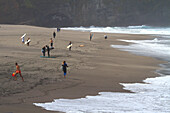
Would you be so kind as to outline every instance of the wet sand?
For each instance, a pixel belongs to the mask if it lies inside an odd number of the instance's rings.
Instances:
[[[124,88],[118,83],[127,83],[142,82],[145,78],[158,76],[154,71],[160,67],[157,65],[163,62],[153,58],[134,55],[130,53],[121,51],[110,47],[111,44],[129,44],[127,43],[118,41],[117,39],[135,39],[140,40],[145,39],[149,39],[153,38],[152,36],[144,35],[116,34],[107,34],[108,38],[106,41],[104,38],[104,33],[93,33],[94,35],[92,41],[89,41],[89,32],[69,31],[60,30],[62,31],[58,33],[57,32],[57,36],[54,40],[54,48],[51,52],[51,56],[55,58],[40,58],[41,54],[41,49],[44,45],[48,44],[51,37],[54,30],[55,29],[30,26],[14,25],[0,25],[0,69],[0,113],[53,113],[50,111],[46,111],[39,107],[34,106],[33,103],[44,102],[50,102],[54,99],[61,98],[77,98],[84,97],[87,95],[96,95],[100,92],[130,92],[122,89]],[[20,65],[21,71],[25,81],[23,82],[19,75],[17,81],[15,81],[11,74],[15,71],[15,61]],[[68,71],[66,78],[63,77],[63,73],[61,69],[61,63],[65,60],[69,66]],[[21,43],[20,37],[25,33],[27,33],[25,40],[28,38],[31,38],[30,46]],[[66,48],[70,41],[72,41],[73,46],[71,52]],[[84,45],[84,47],[79,47],[79,45]]]

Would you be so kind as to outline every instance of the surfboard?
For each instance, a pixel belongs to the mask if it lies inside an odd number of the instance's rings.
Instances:
[[[57,58],[54,56],[48,56],[50,57],[46,56],[39,56],[42,58]]]
[[[26,44],[32,41],[30,40],[26,41],[25,44]]]
[[[54,47],[51,47],[50,50],[54,49]]]
[[[71,45],[68,45],[67,48],[68,48],[72,47],[72,43]]]
[[[84,47],[84,45],[79,45],[79,47]]]
[[[26,36],[26,32],[22,37],[21,35],[21,39]]]

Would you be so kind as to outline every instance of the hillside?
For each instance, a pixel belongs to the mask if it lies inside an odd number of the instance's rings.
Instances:
[[[24,24],[42,26],[48,27],[65,26],[89,26],[93,25],[98,26],[120,26],[137,25],[141,25],[146,24],[144,25],[163,26],[170,26],[170,0],[0,0],[0,24]]]

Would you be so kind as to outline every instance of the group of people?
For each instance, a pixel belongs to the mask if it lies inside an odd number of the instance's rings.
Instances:
[[[42,51],[44,57],[45,55],[46,51],[48,55],[49,58],[50,56],[50,47],[48,45],[44,45],[46,46],[43,46]]]
[[[17,62],[14,64],[16,65],[16,69],[15,73],[12,74],[12,75],[15,79],[16,81],[17,79],[17,74],[19,74],[22,79],[23,83],[24,81],[24,79],[21,73],[20,67],[19,66]],[[62,69],[64,73],[64,78],[66,78],[67,70],[68,65],[67,65],[66,61],[63,61],[62,64]]]
[[[48,56],[49,58],[50,56],[50,49],[54,49],[53,44],[53,40],[54,39],[50,38],[50,44],[51,48],[47,45],[42,48],[42,52],[44,57],[47,50]],[[18,64],[19,63],[14,64],[16,65],[16,70],[14,76],[16,81],[17,79],[17,74],[20,74],[20,76],[24,82],[24,80],[22,76],[20,68]],[[66,61],[63,61],[62,64],[62,70],[64,73],[64,78],[66,78],[67,70],[68,65],[67,65]],[[72,42],[70,41],[68,45],[69,51],[71,51],[72,46]],[[92,39],[93,35],[94,34],[90,33],[90,42]],[[56,36],[56,34],[54,31],[53,33],[53,38],[57,37]],[[104,35],[104,38],[107,39],[107,35]],[[24,39],[22,39],[23,44],[24,43]],[[30,38],[28,38],[27,43],[29,39],[30,41]],[[26,44],[29,46],[29,43]]]
[[[94,34],[90,33],[90,42],[92,39],[93,35]],[[107,39],[107,35],[104,35],[104,39]]]
[[[26,41],[25,40],[25,35],[27,34],[25,34],[20,38],[22,39],[22,43],[25,44],[27,44],[28,47],[31,41],[30,37],[29,39],[28,37]]]
[[[46,52],[47,52],[49,58],[50,56],[50,50],[54,49],[53,44],[53,40],[54,39],[50,38],[50,46],[52,47],[50,47],[47,45],[43,46],[42,50],[41,50],[44,57]],[[55,38],[55,37],[54,36],[54,38]]]
[[[27,44],[28,47],[31,41],[30,37],[29,39],[28,37],[26,41],[24,41],[24,36],[22,39],[22,43],[25,44]]]
[[[53,38],[57,37],[56,36],[55,30],[53,33]],[[57,28],[57,32],[60,32],[60,28]]]
[[[52,47],[50,47],[47,45],[45,45],[42,49],[43,56],[45,56],[46,50],[48,54],[48,57],[50,57],[50,49],[54,49],[53,44],[53,40],[54,39],[50,38],[50,46]],[[19,67],[18,63],[15,63],[16,67],[16,71],[11,75],[15,78],[16,81],[17,79],[17,75],[19,74],[22,79],[23,82],[24,80],[24,79],[21,73],[20,67]],[[66,61],[63,61],[62,64],[62,70],[64,73],[64,78],[66,78],[67,70],[68,65],[67,65]],[[31,41],[29,37],[25,43],[24,39],[26,34],[25,34],[21,37],[23,45],[24,43],[28,45],[29,47],[29,44]],[[70,45],[69,49],[71,52],[71,48],[72,44],[70,40],[69,45]],[[54,31],[53,33],[53,38],[57,37],[56,36],[56,34]],[[61,29],[57,29],[57,32],[61,31],[59,30]]]
[[[16,67],[16,69],[15,73],[12,74],[12,75],[15,79],[16,81],[17,79],[17,75],[19,74],[22,79],[23,83],[24,81],[24,79],[21,73],[20,67],[19,67],[18,63],[15,63]],[[64,78],[66,78],[67,70],[68,65],[67,65],[66,61],[63,61],[62,64],[62,70],[64,73]]]

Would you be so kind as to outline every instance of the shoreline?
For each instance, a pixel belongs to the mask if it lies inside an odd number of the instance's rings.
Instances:
[[[21,69],[27,82],[22,83],[20,78],[16,81],[6,80],[10,78],[7,77],[1,81],[3,82],[2,86],[8,88],[8,85],[17,85],[16,90],[21,93],[14,92],[5,97],[3,96],[0,97],[0,111],[4,112],[8,112],[19,113],[23,111],[26,113],[32,112],[30,110],[36,111],[37,113],[42,112],[51,113],[51,111],[45,111],[39,107],[35,107],[32,103],[50,102],[54,99],[63,98],[81,98],[87,95],[98,95],[98,92],[130,92],[123,89],[123,88],[119,83],[125,82],[130,83],[142,82],[146,78],[159,76],[154,71],[159,68],[158,64],[164,63],[154,58],[134,55],[128,52],[118,50],[110,47],[111,44],[129,44],[115,40],[122,38],[127,39],[149,39],[153,36],[143,35],[117,34],[111,34],[107,33],[109,39],[104,40],[104,33],[94,33],[94,38],[90,43],[89,38],[89,32],[71,31],[66,31],[62,30],[58,35],[54,45],[55,49],[51,54],[57,58],[52,59],[48,59],[45,61],[37,56],[41,55],[40,51],[42,46],[48,42],[50,37],[52,37],[52,32],[55,31],[50,28],[46,28],[27,26],[11,26],[1,25],[1,29],[6,28],[0,34],[2,37],[0,40],[5,43],[0,43],[2,47],[0,56],[2,64],[0,64],[6,68],[2,68],[1,72],[3,72],[1,75],[7,74],[4,70],[12,72],[15,67],[13,62],[18,61],[21,65]],[[17,34],[23,34],[24,32],[28,32],[28,34],[31,38],[32,42],[31,41],[30,47],[24,46],[19,42],[22,40],[16,40],[19,35]],[[63,60],[66,60],[70,68],[66,79],[63,78],[63,74],[60,69],[60,65]],[[70,39],[73,43],[72,51],[69,52],[66,47]],[[86,46],[81,48],[78,46],[82,44]],[[6,85],[3,81],[10,83]],[[12,33],[7,31],[12,30]],[[9,46],[4,45],[8,44]]]

